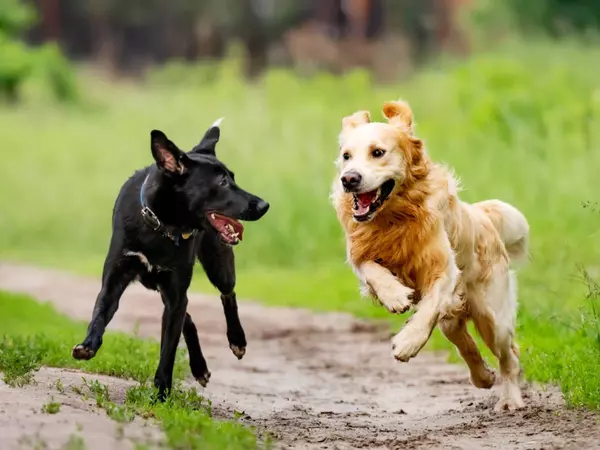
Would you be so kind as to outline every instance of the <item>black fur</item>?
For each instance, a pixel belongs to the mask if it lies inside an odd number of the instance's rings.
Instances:
[[[137,172],[124,184],[117,198],[113,212],[112,236],[102,275],[102,285],[84,341],[73,348],[73,357],[77,359],[89,359],[95,356],[102,344],[102,337],[107,326],[118,308],[120,297],[131,282],[138,279],[146,288],[159,291],[164,305],[162,320],[160,359],[154,382],[159,391],[159,397],[162,401],[171,389],[173,368],[177,346],[182,333],[188,348],[192,374],[204,386],[211,377],[199,343],[196,327],[187,311],[187,291],[191,281],[195,257],[199,259],[210,281],[220,292],[227,324],[227,334],[231,349],[239,359],[245,353],[246,339],[237,311],[234,257],[233,249],[223,242],[219,233],[207,219],[207,214],[213,212],[237,219],[252,221],[260,219],[269,209],[268,203],[236,186],[233,173],[214,155],[220,132],[217,124],[208,130],[200,143],[187,153],[180,150],[162,132],[154,130],[151,134],[151,149],[156,163]],[[168,233],[157,230],[142,217],[142,201],[154,213]],[[139,195],[144,185],[143,201]]]

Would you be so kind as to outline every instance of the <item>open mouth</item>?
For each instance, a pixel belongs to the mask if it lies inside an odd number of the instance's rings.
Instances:
[[[362,193],[353,193],[353,216],[356,221],[361,222],[367,221],[371,219],[376,211],[378,210],[389,196],[395,185],[394,180],[388,180],[381,185],[378,189]]]
[[[242,239],[244,227],[239,221],[230,217],[220,214],[211,212],[206,215],[210,223],[219,233],[222,241],[230,245],[237,245]]]

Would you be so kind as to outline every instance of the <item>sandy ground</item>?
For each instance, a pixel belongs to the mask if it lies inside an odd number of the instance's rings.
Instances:
[[[34,384],[30,384],[22,388],[12,388],[0,381],[0,449],[37,450],[54,449],[75,450],[134,449],[136,443],[151,445],[163,441],[162,433],[156,424],[138,418],[124,426],[110,419],[103,410],[97,407],[94,398],[86,399],[72,390],[73,386],[87,392],[83,385],[82,375],[89,381],[96,380],[110,386],[111,399],[123,401],[126,389],[134,383],[105,376],[91,375],[64,369],[42,368],[36,375]],[[55,415],[42,412],[43,406],[51,401],[61,403],[60,409]],[[62,392],[57,391],[56,382],[60,378],[62,385]]]
[[[276,436],[279,448],[314,449],[557,449],[600,449],[600,427],[597,417],[588,412],[565,409],[560,394],[553,389],[539,390],[524,385],[527,409],[513,413],[494,413],[492,408],[498,396],[495,391],[478,390],[469,384],[466,367],[446,363],[446,355],[424,352],[408,364],[397,363],[391,356],[388,331],[384,325],[358,320],[346,314],[316,314],[304,310],[266,307],[250,302],[241,302],[240,314],[249,342],[245,358],[239,362],[228,349],[224,318],[218,297],[192,294],[189,311],[198,326],[200,339],[212,376],[207,389],[197,388],[213,402],[215,416],[232,417],[234,410],[246,412],[245,422],[270,431]],[[51,448],[58,448],[74,436],[83,436],[88,449],[131,448],[135,441],[153,442],[160,436],[156,426],[139,420],[120,428],[94,406],[71,394],[59,394],[52,385],[58,377],[66,384],[80,382],[81,373],[56,369],[43,369],[37,376],[38,384],[19,389],[0,386],[0,448],[23,448],[23,435],[44,439]],[[76,319],[89,320],[99,285],[98,279],[78,277],[51,270],[0,263],[0,289],[29,294],[43,301],[51,302],[61,311]],[[134,284],[125,293],[119,310],[109,328],[130,332],[137,325],[142,336],[159,336],[162,305],[159,296]],[[65,405],[57,415],[40,414],[40,409],[51,395]],[[122,380],[99,377],[115,391],[124,391],[130,383]]]

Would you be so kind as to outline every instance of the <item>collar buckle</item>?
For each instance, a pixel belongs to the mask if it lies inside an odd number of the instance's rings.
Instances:
[[[150,226],[154,231],[158,232],[165,237],[172,240],[177,247],[179,244],[179,238],[181,237],[186,240],[197,235],[199,230],[195,229],[190,232],[185,233],[175,228],[168,227],[162,224],[156,215],[146,204],[144,200],[144,193],[146,184],[150,175],[147,176],[140,189],[140,195],[141,213],[142,217],[148,226]]]
[[[151,209],[146,206],[142,206],[141,213],[144,219],[149,226],[155,231],[159,230],[160,227],[161,229],[161,223],[157,216],[156,215]]]

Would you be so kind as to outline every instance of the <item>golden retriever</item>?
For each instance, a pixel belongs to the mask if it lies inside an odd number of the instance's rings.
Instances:
[[[347,240],[347,258],[359,280],[363,294],[372,296],[392,313],[403,313],[413,305],[416,311],[392,341],[393,356],[404,363],[416,355],[426,343],[436,325],[457,348],[470,369],[471,381],[476,387],[489,389],[495,384],[496,373],[487,366],[466,326],[471,319],[486,344],[498,359],[502,381],[501,395],[495,410],[513,410],[524,406],[519,385],[520,368],[518,347],[514,341],[516,312],[516,282],[508,262],[527,258],[530,226],[522,213],[512,206],[498,200],[469,204],[458,199],[459,184],[451,171],[431,160],[422,141],[413,134],[413,114],[407,102],[386,102],[382,111],[388,123],[372,122],[367,111],[359,111],[343,119],[339,142],[338,174],[333,184],[332,199]]]

